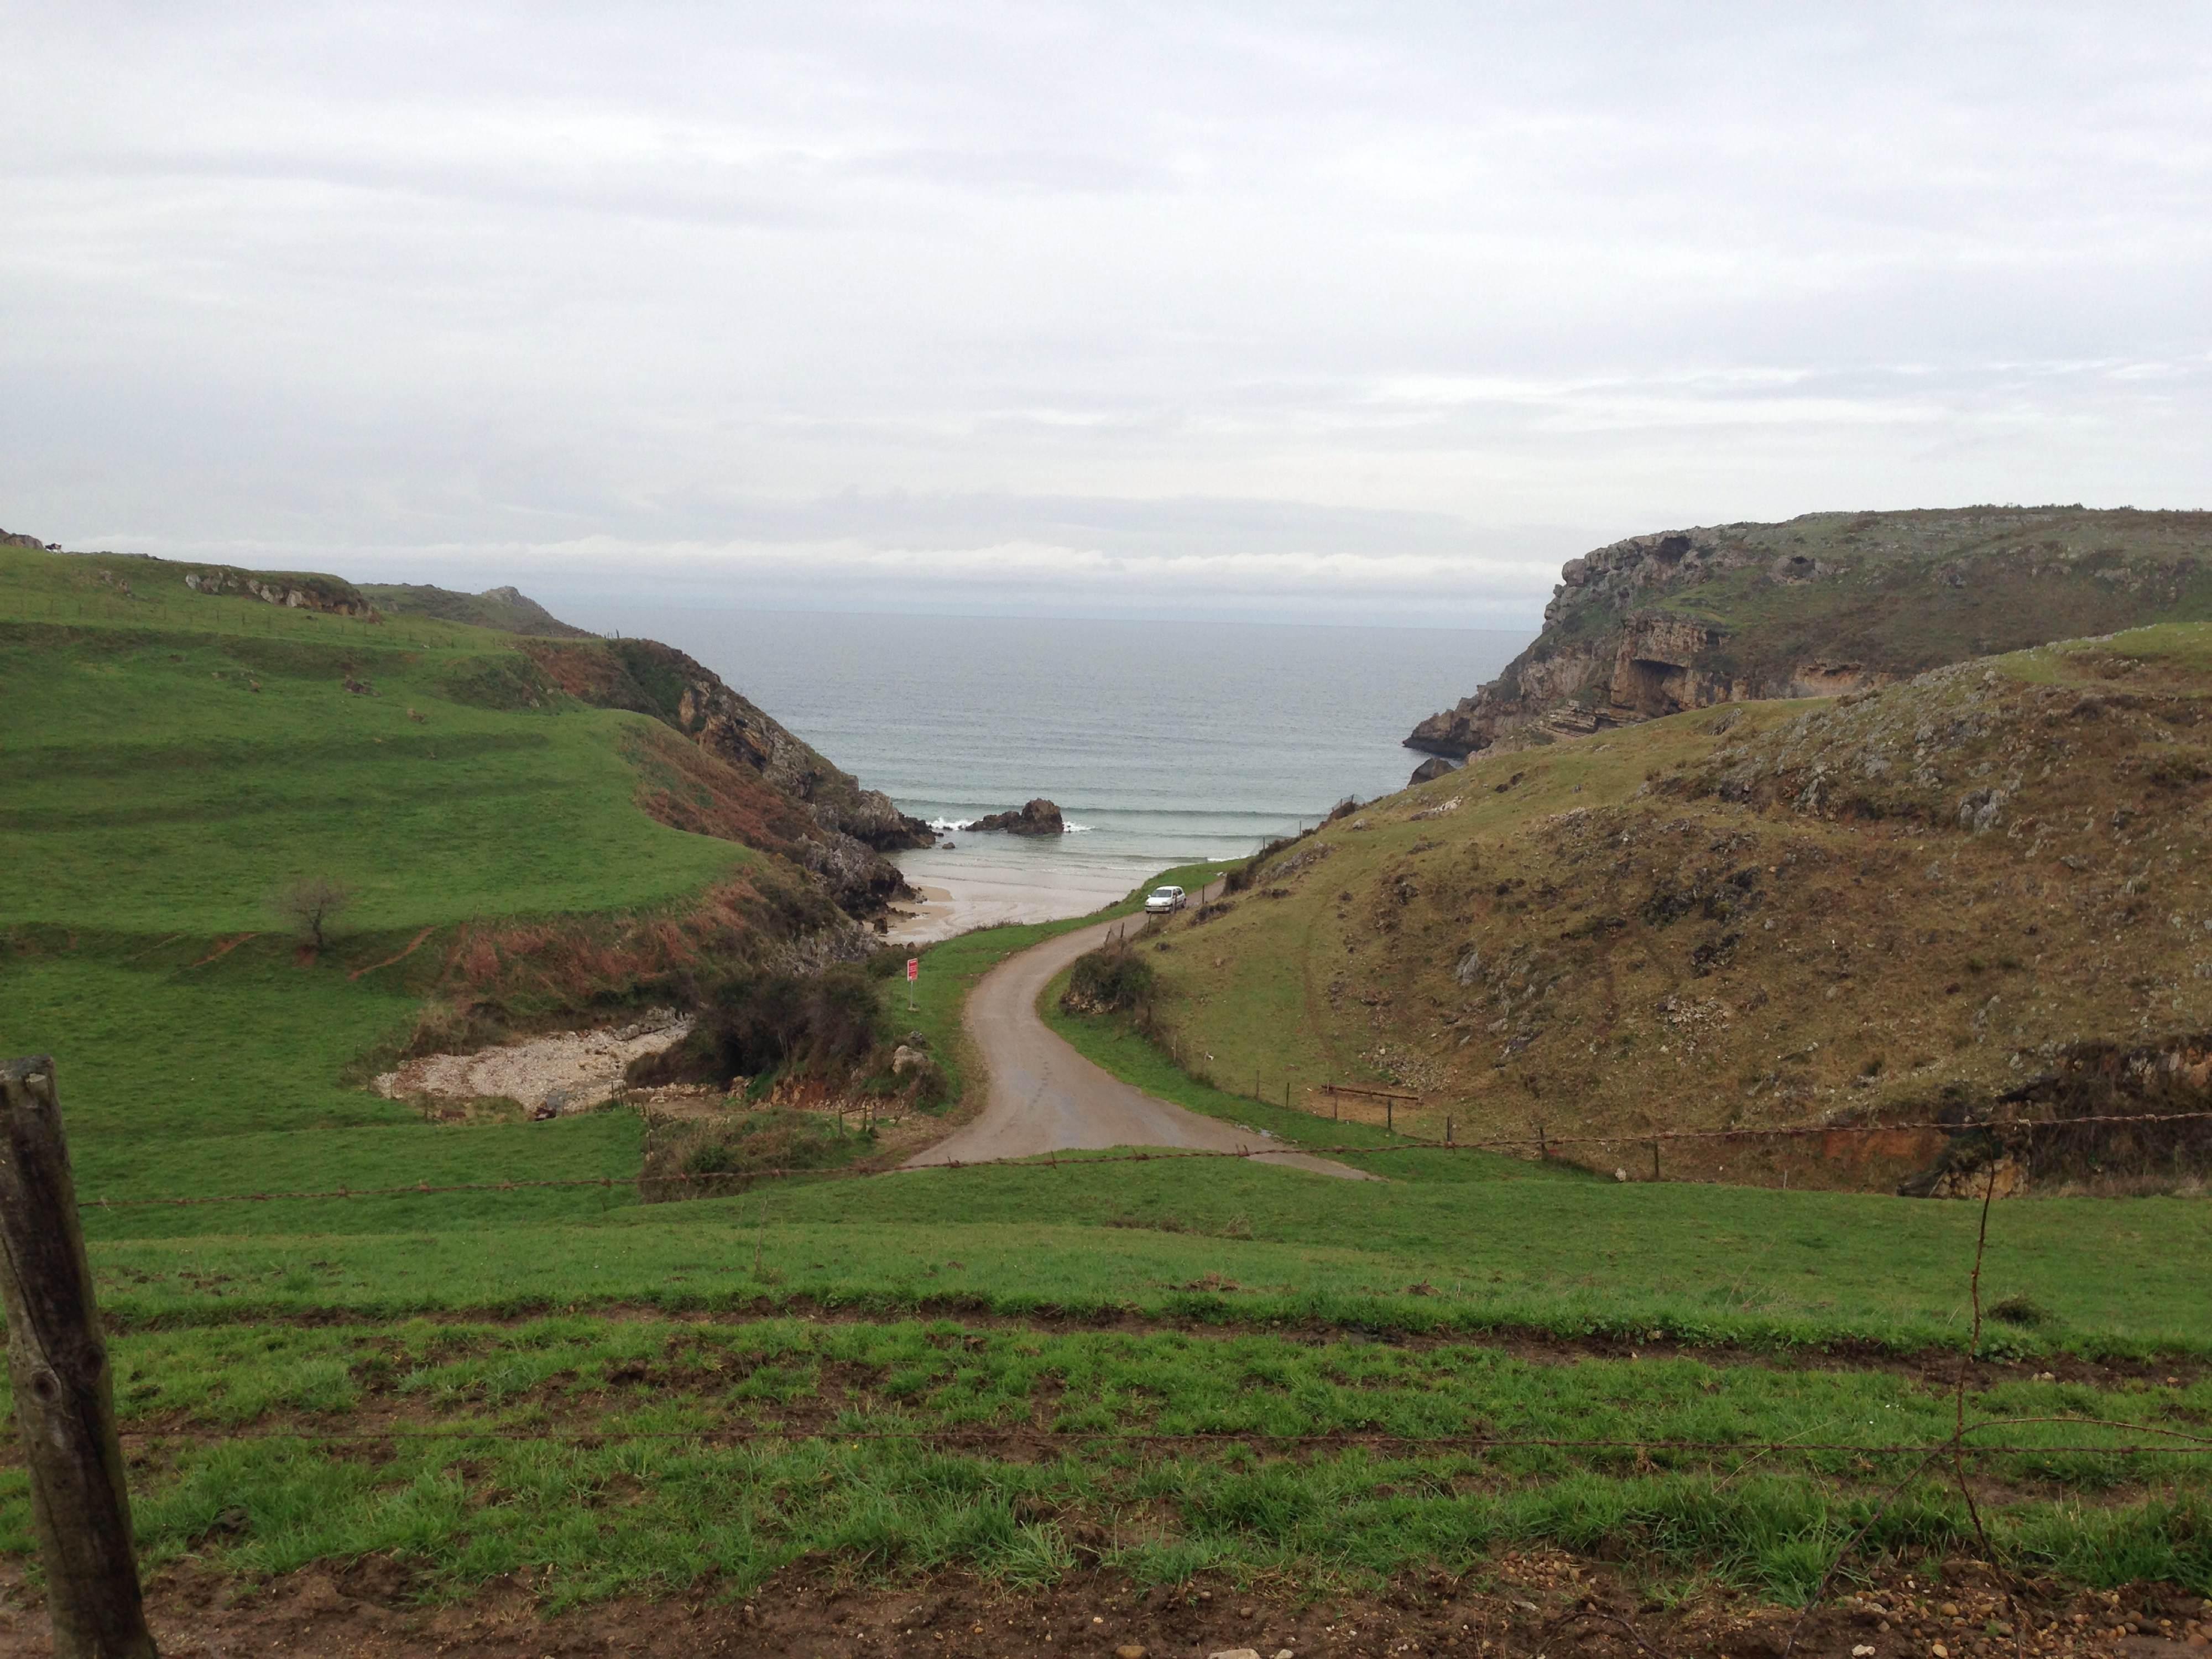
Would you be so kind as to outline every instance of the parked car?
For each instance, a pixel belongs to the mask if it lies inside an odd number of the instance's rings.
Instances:
[[[1145,909],[1147,914],[1170,914],[1185,908],[1188,899],[1185,890],[1179,886],[1164,885],[1154,890],[1146,899]]]

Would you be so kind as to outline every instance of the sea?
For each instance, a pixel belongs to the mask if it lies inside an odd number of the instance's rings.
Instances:
[[[1241,856],[1322,816],[1347,796],[1365,799],[1403,787],[1423,756],[1401,745],[1414,723],[1487,681],[1534,636],[1532,631],[1244,623],[598,608],[576,618],[591,627],[659,638],[688,652],[834,762],[941,830],[939,847],[896,854],[910,882],[933,899],[902,934],[919,939],[980,925],[1085,914],[1177,864]],[[968,832],[969,822],[1041,796],[1060,805],[1070,833],[1047,840]]]

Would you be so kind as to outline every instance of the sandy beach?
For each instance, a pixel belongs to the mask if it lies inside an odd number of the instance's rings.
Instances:
[[[896,860],[921,898],[894,907],[888,939],[919,945],[982,927],[1047,921],[1085,915],[1125,896],[1171,860],[1163,857],[1135,858],[1093,853],[1078,835],[1037,842],[1000,834],[961,834],[953,835],[951,845],[896,854]]]

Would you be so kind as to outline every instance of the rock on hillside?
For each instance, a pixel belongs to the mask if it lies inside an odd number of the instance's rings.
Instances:
[[[1949,662],[2165,619],[2212,620],[2212,514],[2089,510],[2073,507],[1811,514],[1779,524],[1737,524],[1637,536],[1567,562],[1537,640],[1492,683],[1414,727],[1407,745],[1454,758],[1490,748],[1536,745],[1694,708],[1747,699],[1823,696],[1889,683]]]
[[[241,596],[283,607],[374,619],[378,614],[372,601],[351,584],[328,575],[247,571],[222,567],[204,567],[187,571],[182,580],[186,590],[204,594]]]
[[[596,637],[590,631],[563,622],[511,585],[472,594],[428,585],[401,584],[363,584],[361,591],[386,614],[421,616],[527,635],[580,639]]]
[[[1963,1120],[2009,1103],[2100,1097],[2212,1104],[2212,626],[2166,626],[1945,668],[1814,707],[1760,702],[1681,716],[1552,750],[1491,757],[1332,823],[1263,860],[1236,912],[1160,957],[1162,1021],[1228,1076],[1267,1073],[1399,1083],[1454,1114],[1458,1133],[1618,1136],[1601,1167],[1649,1171],[1648,1133]],[[1888,1188],[1942,1150],[1942,1135],[1838,1136],[1669,1150],[1668,1174]],[[1283,963],[1297,963],[1296,1022],[1283,1021]]]

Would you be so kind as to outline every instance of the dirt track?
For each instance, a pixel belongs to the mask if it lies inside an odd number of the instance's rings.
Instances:
[[[981,980],[969,999],[963,1020],[989,1072],[988,1099],[981,1115],[948,1138],[907,1161],[909,1167],[951,1162],[976,1163],[1034,1156],[1053,1151],[1148,1146],[1236,1152],[1268,1144],[1261,1134],[1158,1099],[1116,1079],[1085,1059],[1042,1022],[1035,1006],[1046,984],[1077,958],[1103,943],[1114,929],[1136,924],[1118,921],[1101,923],[1047,940],[1001,963]],[[1288,1152],[1265,1155],[1264,1160],[1352,1180],[1376,1178],[1340,1163]]]

